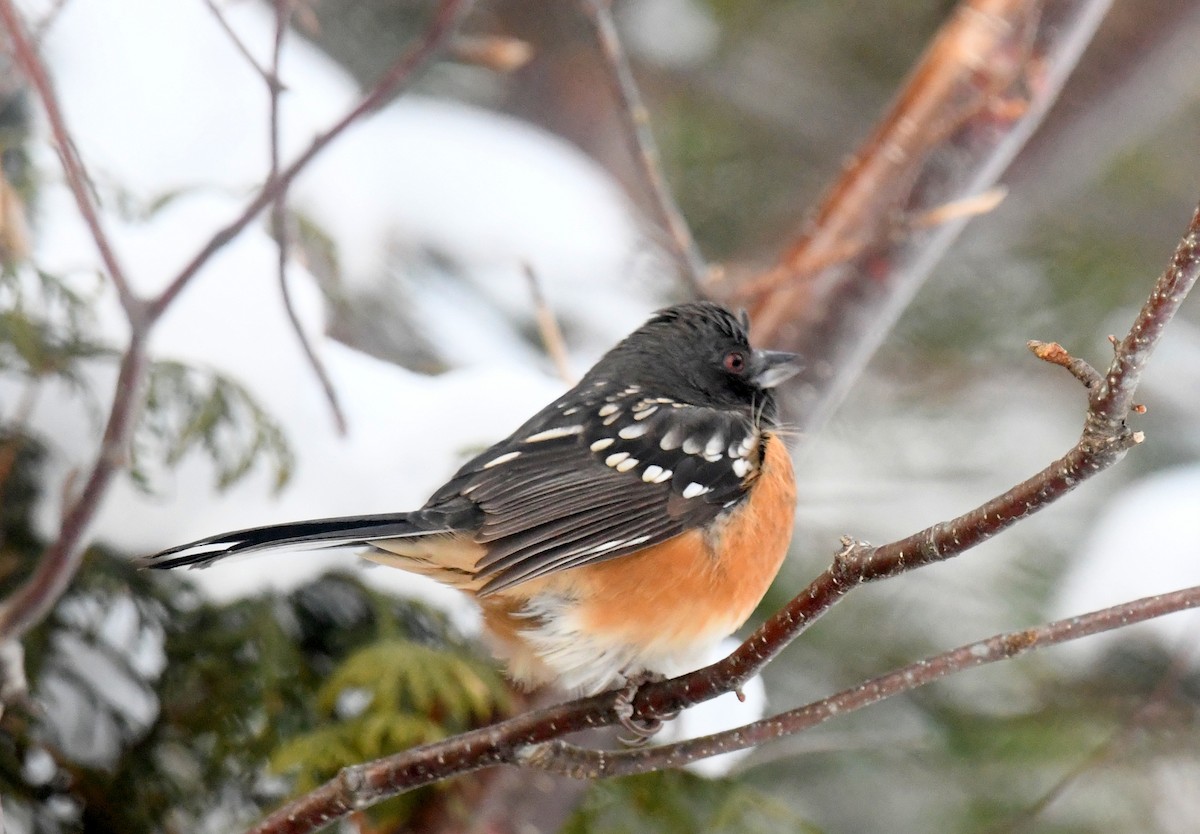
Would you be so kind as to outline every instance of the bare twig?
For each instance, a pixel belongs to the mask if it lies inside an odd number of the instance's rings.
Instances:
[[[66,181],[115,288],[122,307],[132,323],[137,323],[143,317],[145,304],[133,291],[104,227],[95,204],[90,178],[73,142],[48,74],[36,51],[12,0],[0,0],[0,20],[8,36],[16,63],[32,84],[43,104],[52,135],[64,170]]]
[[[573,385],[575,381],[569,360],[566,344],[556,318],[546,300],[536,273],[530,264],[525,264],[524,269],[527,277],[534,306],[536,319],[543,344],[561,380],[568,385]]]
[[[1100,374],[1089,363],[1082,359],[1073,357],[1059,344],[1055,342],[1046,343],[1036,340],[1030,340],[1026,345],[1039,359],[1065,368],[1086,387],[1090,389],[1101,382]]]
[[[419,39],[399,58],[393,63],[376,84],[356,105],[332,126],[314,138],[308,147],[272,181],[267,183],[235,219],[218,231],[193,257],[162,293],[150,303],[151,315],[156,319],[215,254],[233,239],[268,206],[323,149],[361,118],[377,109],[397,91],[412,83],[420,72],[442,51],[455,31],[458,23],[471,4],[471,0],[441,0],[431,20]]]
[[[281,84],[278,76],[278,63],[276,58],[273,68],[269,69],[261,65],[229,22],[221,8],[215,0],[204,0],[205,5],[209,10],[236,49],[268,86],[273,90]]]
[[[330,408],[338,434],[344,436],[347,431],[346,417],[335,388],[325,366],[316,352],[297,315],[291,293],[287,273],[289,258],[289,235],[287,225],[287,185],[279,189],[271,209],[272,231],[276,241],[278,279],[285,312],[308,363],[315,375]],[[268,86],[269,100],[269,128],[270,138],[268,183],[273,184],[279,176],[281,154],[280,104],[283,88],[280,82],[280,58],[284,39],[290,22],[293,0],[275,0],[275,30],[270,68],[263,76]]]
[[[839,716],[942,679],[948,675],[987,664],[1018,657],[1033,650],[1056,645],[1180,611],[1200,607],[1200,585],[1174,592],[1138,599],[1093,612],[1018,631],[1001,634],[924,659],[805,706],[728,731],[659,747],[618,751],[585,750],[558,740],[524,748],[516,757],[516,762],[580,778],[601,778],[675,767],[719,754],[742,749],[808,729]]]
[[[582,6],[592,23],[600,49],[608,66],[613,88],[618,98],[631,154],[649,191],[661,225],[668,233],[673,252],[686,280],[696,294],[701,295],[708,276],[708,267],[674,198],[662,170],[659,151],[649,124],[649,113],[643,102],[627,56],[613,20],[610,0],[582,0]]]

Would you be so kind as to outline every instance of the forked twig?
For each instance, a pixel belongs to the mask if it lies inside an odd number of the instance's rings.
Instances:
[[[397,92],[413,82],[417,76],[448,44],[472,0],[441,0],[424,32],[385,72],[373,88],[352,108],[333,125],[312,139],[308,147],[272,181],[267,183],[235,219],[216,232],[189,261],[167,287],[150,305],[152,315],[157,318],[213,256],[234,238],[276,199],[324,148],[360,119],[373,112]]]

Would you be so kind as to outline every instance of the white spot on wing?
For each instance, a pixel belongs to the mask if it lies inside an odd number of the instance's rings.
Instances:
[[[572,436],[582,432],[583,427],[579,425],[573,425],[548,429],[537,433],[526,438],[524,443],[535,443]]]
[[[515,459],[520,456],[521,452],[519,451],[514,451],[500,455],[484,464],[482,468],[486,469],[500,465]]]
[[[616,467],[631,456],[626,452],[619,452],[609,455],[605,460],[605,464],[610,467]]]
[[[733,461],[732,466],[733,471],[737,477],[742,478],[746,477],[750,470],[750,462],[744,458],[738,458]]]
[[[661,439],[659,445],[662,450],[669,451],[679,448],[683,441],[682,431],[677,427],[671,427]]]
[[[704,449],[703,454],[704,458],[710,462],[715,462],[720,460],[723,455],[725,442],[723,436],[718,434],[709,439]]]
[[[703,485],[696,482],[690,482],[682,493],[682,498],[689,499],[702,495],[711,491],[709,487]]]
[[[682,444],[682,449],[686,454],[695,455],[701,454],[705,444],[698,438],[694,437],[687,437]]]
[[[599,452],[611,446],[614,442],[614,438],[602,438],[593,442],[590,446],[591,451],[595,452]]]
[[[626,472],[637,466],[639,462],[636,458],[629,457],[629,458],[621,462],[615,467],[618,472]]]
[[[658,410],[658,406],[651,406],[640,410],[636,410],[633,416],[635,420],[640,421],[645,419],[652,415],[656,411]]]
[[[599,409],[598,414],[601,418],[606,417],[616,414],[620,410],[619,406],[614,403],[608,403]]]
[[[656,478],[664,471],[661,466],[651,464],[646,468],[642,475],[642,480],[648,483],[654,483]]]
[[[634,424],[622,428],[618,433],[619,437],[626,440],[638,438],[645,434],[647,430],[646,424]]]

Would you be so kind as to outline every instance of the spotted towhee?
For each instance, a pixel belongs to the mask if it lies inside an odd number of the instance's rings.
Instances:
[[[594,692],[640,677],[681,671],[746,620],[779,570],[792,533],[795,493],[792,464],[778,430],[773,388],[799,370],[796,355],[751,349],[747,321],[710,302],[665,308],[611,350],[571,389],[503,440],[469,461],[417,511],[305,521],[226,533],[167,550],[145,560],[150,567],[206,566],[229,555],[287,547],[360,546],[365,558],[427,576],[473,595],[482,607],[486,628],[514,680],[527,685],[554,684],[573,691]]]

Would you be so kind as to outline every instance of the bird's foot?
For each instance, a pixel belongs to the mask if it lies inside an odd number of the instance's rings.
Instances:
[[[625,684],[618,692],[616,706],[617,715],[621,726],[631,733],[632,737],[619,737],[623,744],[633,747],[644,745],[656,734],[660,731],[665,721],[672,720],[679,714],[678,710],[651,716],[633,717],[633,704],[640,687],[647,683],[659,682],[666,679],[664,675],[644,670],[631,675],[625,675]]]

